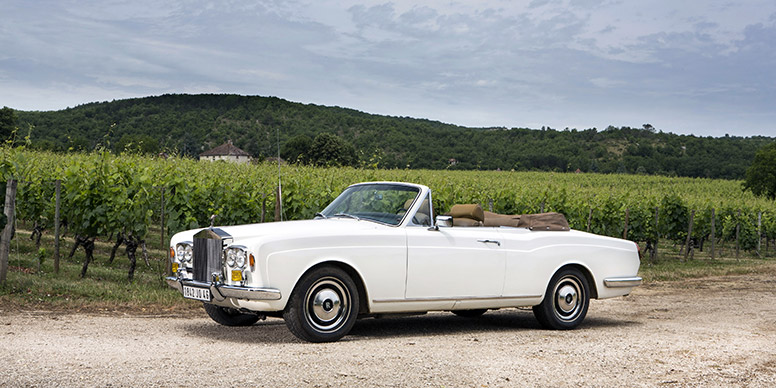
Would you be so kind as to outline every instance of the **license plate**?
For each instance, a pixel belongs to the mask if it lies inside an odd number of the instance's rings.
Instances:
[[[183,285],[183,296],[186,298],[204,301],[211,301],[211,297],[210,290],[205,288],[200,288],[188,286]]]

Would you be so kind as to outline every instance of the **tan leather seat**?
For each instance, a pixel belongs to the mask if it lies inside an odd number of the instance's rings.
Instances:
[[[431,216],[429,213],[429,202],[426,198],[422,203],[420,208],[415,216],[414,222],[418,223],[418,224],[427,226],[431,226]]]
[[[482,226],[485,218],[483,210],[479,204],[455,204],[446,215],[453,216],[453,226],[460,226],[471,227]]]
[[[422,202],[421,206],[415,215],[413,219],[413,223],[420,225],[431,226],[431,217],[429,214],[429,203],[427,199]],[[406,212],[411,206],[414,200],[415,199],[409,199],[404,203],[402,211]],[[404,214],[403,212],[398,214]]]

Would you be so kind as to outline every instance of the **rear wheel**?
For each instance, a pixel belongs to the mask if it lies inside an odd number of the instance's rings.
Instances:
[[[460,317],[469,318],[475,318],[483,315],[487,310],[488,309],[473,309],[469,310],[453,310],[452,312],[456,315]]]
[[[541,325],[548,329],[563,330],[572,329],[578,326],[585,318],[589,304],[589,291],[588,280],[582,272],[575,268],[565,268],[555,274],[549,284],[544,299],[541,304],[533,307],[534,315]]]
[[[257,322],[260,319],[258,315],[242,313],[235,309],[227,308],[209,304],[204,304],[204,308],[212,320],[222,325],[229,326],[250,326]]]
[[[332,342],[340,339],[349,332],[355,323],[358,314],[359,296],[354,282],[349,275],[339,268],[326,266],[314,270],[303,277],[293,291],[283,316],[287,326],[294,335],[301,339],[312,342]]]

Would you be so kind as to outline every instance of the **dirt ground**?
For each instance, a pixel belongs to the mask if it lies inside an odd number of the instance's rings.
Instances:
[[[41,311],[10,311],[0,305],[0,386],[7,387],[130,387],[188,387],[199,386],[222,387],[567,387],[768,387],[776,385],[776,276],[770,271],[760,274],[719,277],[644,285],[628,297],[592,302],[587,318],[579,329],[565,332],[541,330],[529,310],[494,310],[477,319],[461,318],[449,313],[432,313],[422,316],[361,320],[341,342],[326,344],[302,343],[290,334],[282,320],[272,318],[247,328],[222,327],[209,320],[204,313],[188,317],[88,314],[64,314]]]

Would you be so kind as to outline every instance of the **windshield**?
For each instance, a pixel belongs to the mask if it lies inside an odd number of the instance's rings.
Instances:
[[[391,225],[398,225],[417,196],[420,190],[416,188],[402,185],[381,183],[383,184],[368,184],[349,187],[319,214],[325,218],[338,217],[345,217],[375,221]]]

